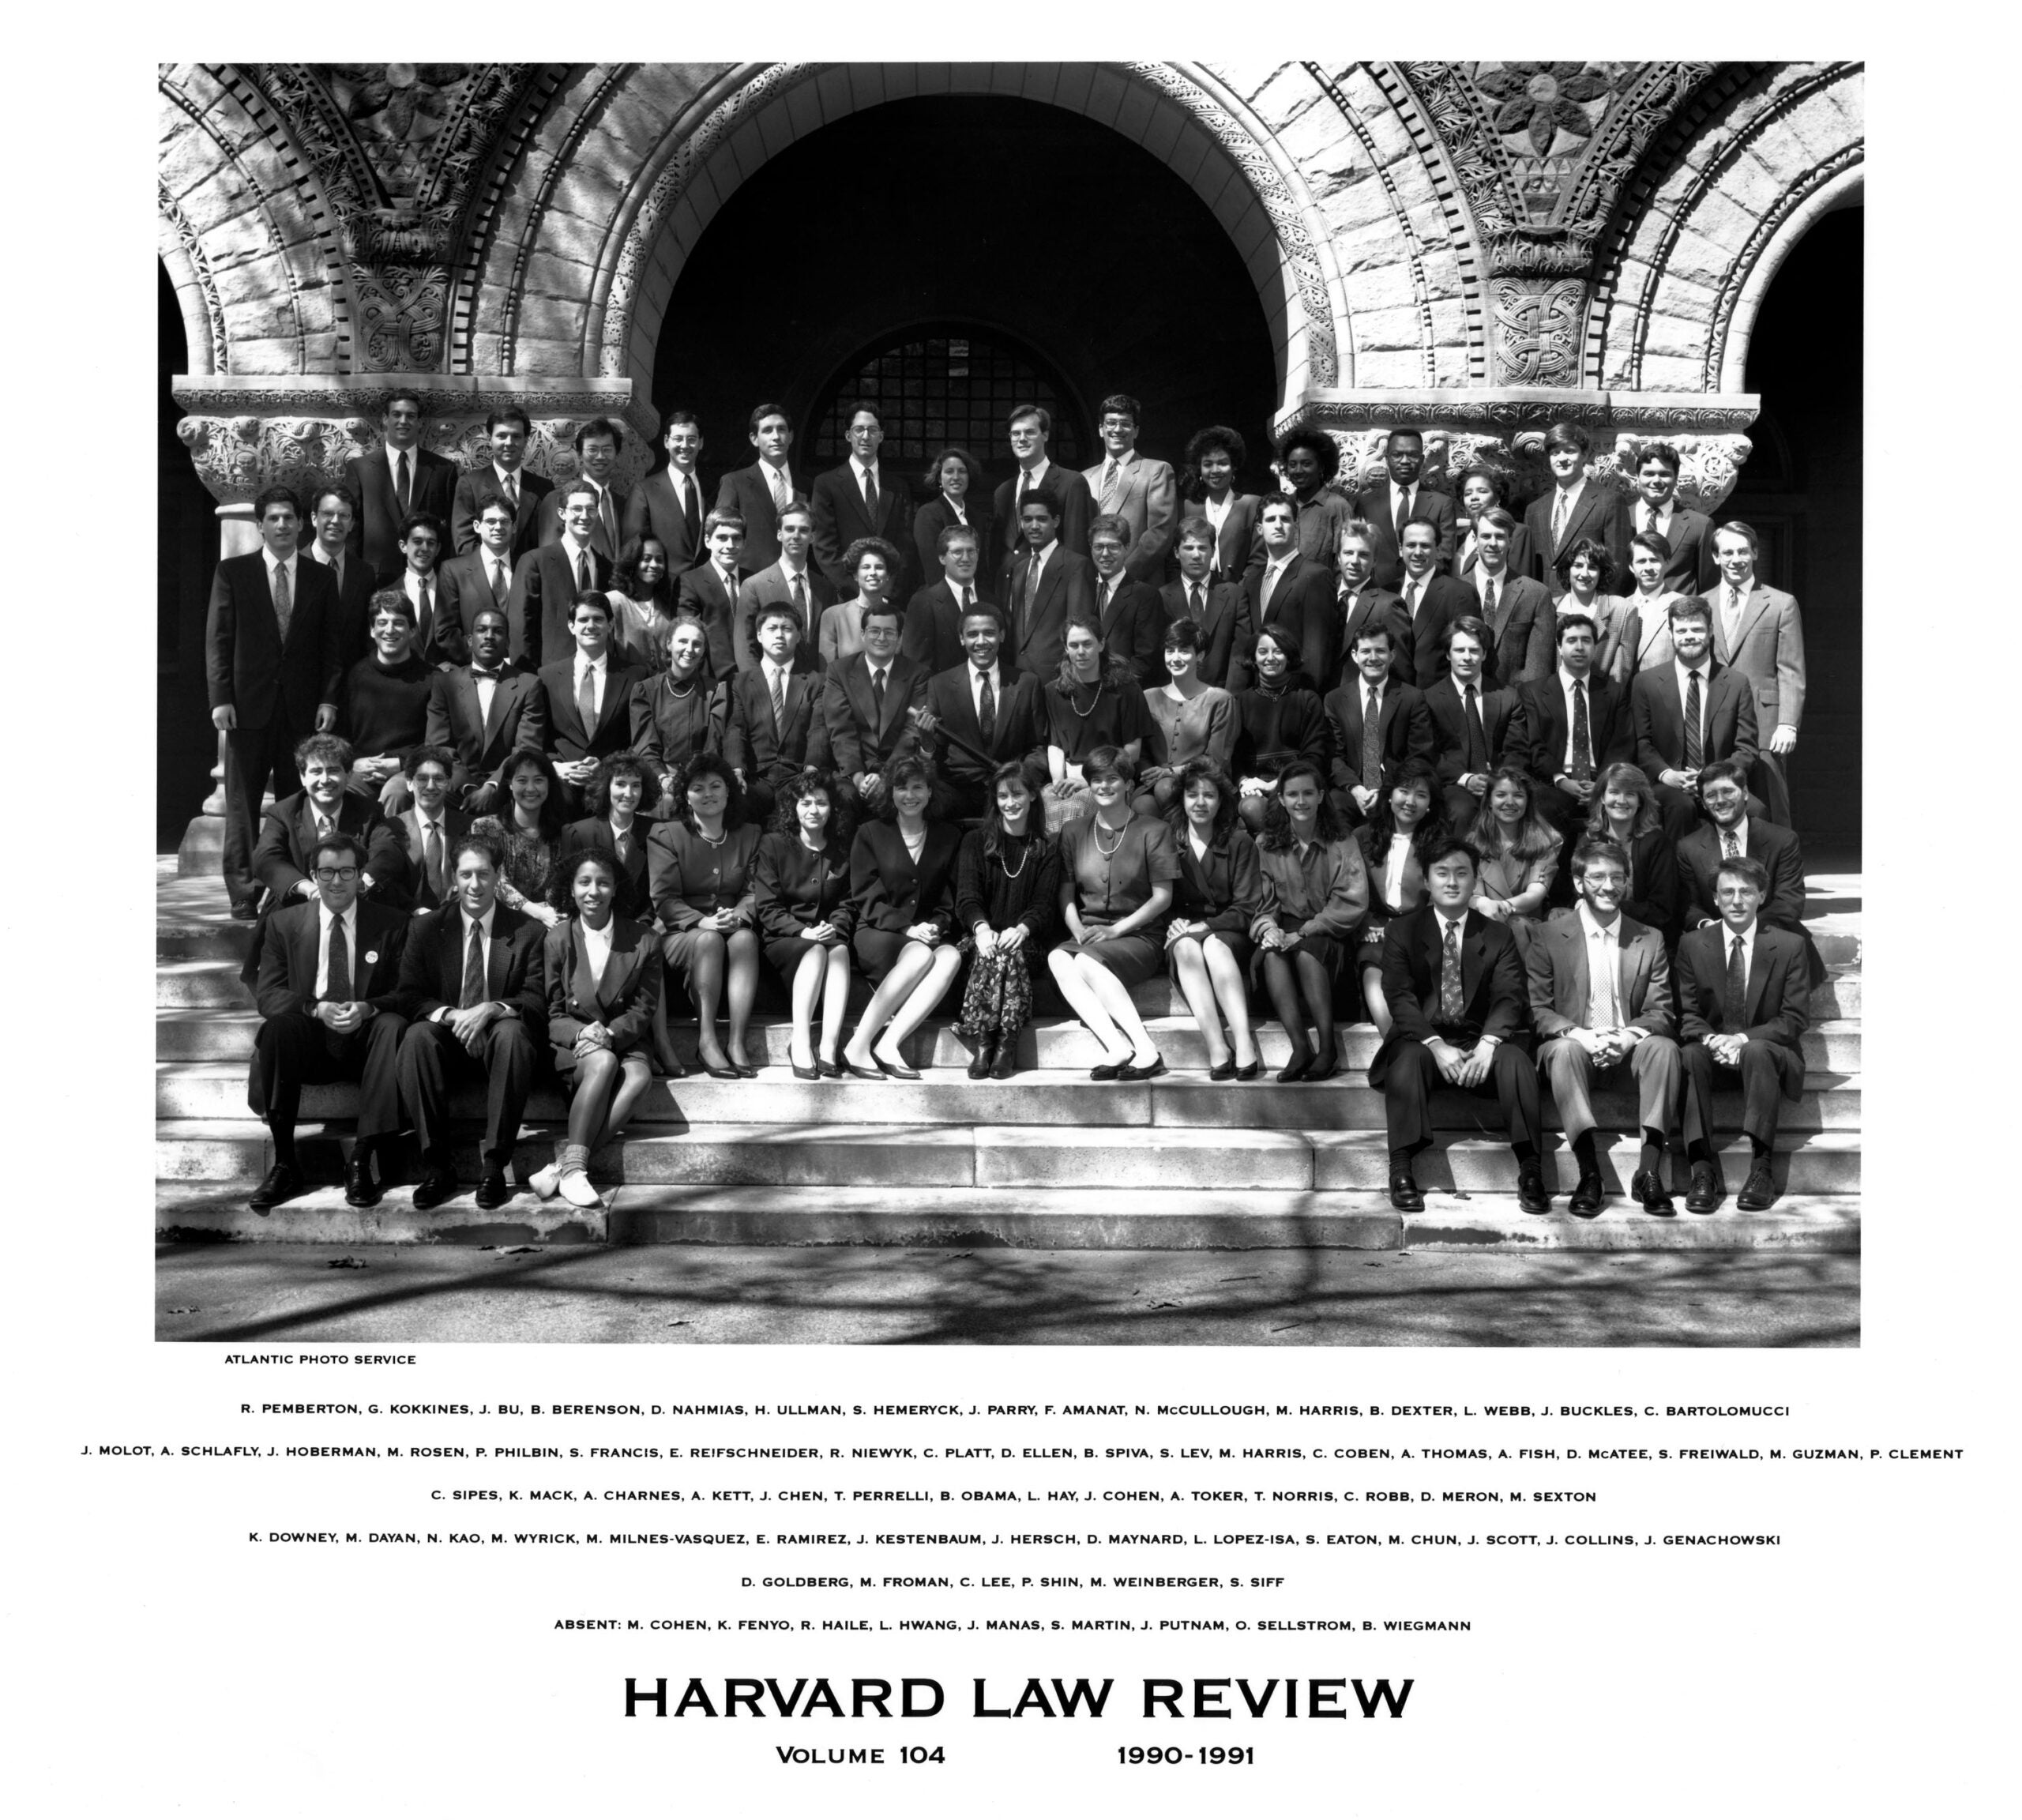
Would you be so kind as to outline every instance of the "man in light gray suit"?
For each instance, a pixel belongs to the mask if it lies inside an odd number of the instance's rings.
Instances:
[[[1101,404],[1099,428],[1106,451],[1104,461],[1083,471],[1098,513],[1119,516],[1129,525],[1133,540],[1125,559],[1125,573],[1133,579],[1156,584],[1162,579],[1167,554],[1172,546],[1177,512],[1177,490],[1171,464],[1142,457],[1135,449],[1141,408],[1136,398],[1119,393],[1106,398]]]
[[[775,536],[780,551],[778,559],[752,575],[739,590],[732,632],[737,666],[740,671],[761,668],[761,657],[755,634],[760,615],[768,606],[784,605],[794,611],[801,625],[799,649],[803,665],[819,670],[823,667],[815,645],[821,613],[835,601],[834,591],[813,558],[814,521],[811,507],[797,499],[776,517]]]
[[[1795,746],[1806,690],[1805,660],[1798,604],[1791,595],[1760,585],[1755,576],[1758,539],[1751,527],[1738,521],[1723,525],[1715,535],[1715,557],[1722,581],[1704,596],[1712,611],[1716,656],[1747,675],[1755,691],[1758,728],[1765,733],[1750,780],[1750,788],[1767,806],[1767,820],[1784,828],[1793,825],[1783,759]]]

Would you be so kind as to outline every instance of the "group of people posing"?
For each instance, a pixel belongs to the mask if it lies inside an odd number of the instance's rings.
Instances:
[[[725,476],[706,511],[693,418],[669,420],[667,465],[626,497],[611,485],[623,433],[597,419],[576,438],[582,477],[556,489],[522,470],[526,419],[494,415],[490,466],[458,476],[419,444],[419,400],[389,402],[385,445],[308,502],[314,544],[301,551],[301,502],[274,488],[255,502],[264,549],[220,564],[211,618],[211,699],[227,744],[226,877],[235,914],[261,919],[248,972],[264,1017],[250,1096],[275,1137],[263,1209],[300,1192],[292,1133],[303,1081],[363,1081],[347,1198],[370,1205],[381,1141],[412,1125],[423,1147],[419,1207],[456,1192],[444,1096],[460,1074],[487,1082],[478,1203],[501,1205],[524,1097],[544,1052],[569,1089],[569,1130],[532,1188],[592,1205],[588,1153],[623,1124],[656,1070],[679,1074],[663,983],[678,977],[698,1017],[695,1065],[722,1080],[755,1076],[750,1020],[767,974],[791,1004],[794,1076],[912,1081],[907,1037],[957,993],[972,1077],[1010,1077],[1038,988],[1054,987],[1100,1044],[1096,1080],[1149,1080],[1167,1072],[1131,989],[1168,972],[1195,1016],[1217,1081],[1262,1074],[1250,1004],[1261,993],[1291,1038],[1285,1084],[1335,1074],[1337,1018],[1370,1020],[1382,1038],[1368,1077],[1386,1096],[1392,1201],[1413,1209],[1431,1090],[1441,1083],[1499,1100],[1527,1209],[1549,1209],[1539,1145],[1538,1075],[1549,1078],[1578,1168],[1573,1212],[1603,1203],[1592,1085],[1618,1077],[1637,1092],[1641,1148],[1631,1193],[1650,1212],[1671,1209],[1660,1161],[1671,1126],[1682,1126],[1697,1213],[1725,1198],[1710,1114],[1715,1081],[1738,1076],[1752,1159],[1738,1204],[1769,1205],[1779,1099],[1797,1097],[1814,953],[1802,934],[1802,872],[1782,766],[1802,713],[1803,657],[1796,603],[1754,580],[1755,536],[1677,506],[1678,455],[1662,443],[1641,451],[1636,506],[1588,476],[1585,431],[1558,424],[1547,438],[1555,487],[1515,519],[1489,470],[1469,470],[1455,499],[1419,484],[1423,438],[1393,431],[1381,479],[1352,498],[1332,485],[1339,451],[1322,431],[1295,428],[1276,451],[1284,491],[1237,493],[1243,439],[1220,427],[1193,438],[1182,474],[1137,453],[1136,400],[1103,401],[1104,461],[1077,473],[1048,462],[1047,412],[1026,407],[1007,426],[1018,472],[990,495],[967,450],[938,454],[922,501],[881,461],[876,407],[851,414],[849,461],[802,487],[788,465],[792,423],[776,404],[752,413],[753,464]],[[853,973],[870,999],[848,1017]]]

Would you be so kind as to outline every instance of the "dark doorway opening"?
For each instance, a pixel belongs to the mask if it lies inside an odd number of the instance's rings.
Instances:
[[[1817,852],[1858,859],[1861,823],[1862,361],[1863,211],[1856,206],[1824,216],[1793,248],[1764,297],[1750,340],[1745,385],[1762,397],[1761,416],[1750,432],[1756,449],[1717,519],[1741,518],[1762,537],[1759,573],[1765,582],[1795,594],[1802,607],[1808,688],[1798,746],[1789,761],[1794,817],[1812,863]]]
[[[884,450],[917,481],[940,441],[931,426],[954,418],[991,431],[975,452],[998,480],[1009,473],[998,354],[1058,389],[1056,458],[1084,466],[1096,459],[1093,411],[1107,392],[1128,391],[1142,401],[1141,446],[1176,464],[1190,434],[1213,422],[1236,427],[1253,449],[1251,483],[1263,478],[1265,436],[1278,397],[1272,334],[1253,281],[1226,233],[1200,197],[1154,156],[1110,130],[1063,110],[1007,97],[911,99],[867,109],[800,140],[766,164],[726,201],[688,258],[671,297],[657,349],[652,402],[694,410],[705,435],[705,466],[712,474],[752,460],[746,419],[761,399],[784,401],[796,418],[795,471],[810,475],[843,458],[825,444],[826,413],[866,366],[894,359],[900,427]],[[990,350],[990,363],[926,352],[938,340]]]
[[[210,773],[216,759],[216,736],[210,724],[202,639],[211,579],[219,557],[220,535],[214,502],[197,475],[175,430],[184,413],[171,396],[172,378],[189,370],[187,342],[181,310],[167,268],[158,265],[157,506],[157,852],[173,852],[212,787]]]

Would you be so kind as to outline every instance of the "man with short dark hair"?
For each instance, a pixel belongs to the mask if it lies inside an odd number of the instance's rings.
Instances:
[[[1160,628],[1161,664],[1155,684],[1164,680],[1162,654],[1165,627],[1182,619],[1191,619],[1200,630],[1195,673],[1205,682],[1234,693],[1250,685],[1250,658],[1255,640],[1243,583],[1214,583],[1211,578],[1216,545],[1213,529],[1204,518],[1191,516],[1181,525],[1178,544],[1178,577],[1160,589],[1164,623]]]
[[[791,608],[775,603],[759,615],[757,630],[762,659],[757,667],[738,671],[731,683],[723,753],[744,789],[750,818],[761,824],[769,818],[782,785],[810,764],[826,769],[829,759],[827,725],[818,711],[823,693],[823,678],[799,651],[798,624]]]
[[[1486,798],[1491,773],[1504,762],[1518,700],[1516,690],[1490,688],[1484,671],[1490,634],[1483,621],[1471,615],[1462,615],[1448,626],[1448,671],[1423,696],[1432,732],[1435,768],[1443,785],[1449,822],[1461,826]]]
[[[1434,528],[1436,544],[1434,562],[1442,573],[1450,561],[1456,540],[1456,514],[1451,495],[1423,483],[1423,436],[1417,427],[1400,425],[1389,432],[1385,442],[1385,479],[1363,489],[1354,499],[1354,515],[1370,525],[1373,532],[1375,581],[1385,589],[1397,590],[1405,573],[1401,556],[1404,528],[1414,519],[1422,519]]]
[[[1442,674],[1445,660],[1445,633],[1453,619],[1475,612],[1479,604],[1470,585],[1440,571],[1438,566],[1438,528],[1434,521],[1421,516],[1408,521],[1400,532],[1400,577],[1397,585],[1403,615],[1411,628],[1411,681],[1421,690],[1429,687]]]
[[[878,457],[885,433],[878,408],[867,401],[859,401],[851,414],[846,433],[851,453],[842,464],[815,477],[809,494],[814,520],[814,556],[841,601],[855,598],[857,591],[856,577],[843,559],[846,551],[860,538],[882,538],[900,554],[900,573],[891,577],[889,592],[896,598],[909,592],[908,566],[911,550],[912,500],[904,478],[896,469],[884,469]]]
[[[1632,747],[1629,717],[1620,686],[1595,666],[1596,637],[1593,620],[1584,614],[1565,613],[1557,619],[1557,666],[1551,674],[1518,686],[1520,735],[1512,734],[1508,757],[1533,777],[1537,807],[1564,835],[1586,821],[1600,773],[1610,763],[1629,759]]]
[[[400,590],[409,603],[414,625],[412,648],[415,655],[430,665],[450,666],[468,659],[460,619],[445,617],[438,568],[446,532],[442,521],[430,513],[416,513],[402,525],[399,548],[404,563],[398,574],[388,579],[386,587]]]
[[[451,536],[457,555],[465,554],[477,546],[475,519],[480,501],[488,494],[498,494],[513,511],[514,530],[509,551],[515,562],[538,544],[539,535],[539,501],[552,488],[550,480],[524,466],[532,427],[527,413],[516,406],[491,412],[487,420],[490,460],[483,465],[462,472],[456,481],[451,515]]]
[[[1637,672],[1631,680],[1629,702],[1637,765],[1652,782],[1668,837],[1675,844],[1691,830],[1697,816],[1698,780],[1704,767],[1721,760],[1735,760],[1745,776],[1756,760],[1757,735],[1753,689],[1739,671],[1714,662],[1711,654],[1711,612],[1703,598],[1674,596],[1668,609],[1673,661]]]
[[[836,772],[850,778],[866,806],[881,808],[887,795],[885,778],[895,761],[915,750],[921,738],[908,713],[926,705],[930,677],[925,666],[901,652],[901,611],[896,602],[885,600],[865,610],[863,622],[863,649],[827,671],[818,709],[825,731],[829,762]]]
[[[405,800],[404,766],[408,753],[423,743],[436,671],[415,649],[414,609],[407,596],[392,587],[377,593],[373,600],[373,650],[346,673],[340,721],[354,753],[349,788],[377,799],[392,813]]]
[[[1668,1214],[1673,1208],[1661,1174],[1666,1137],[1682,1076],[1674,1028],[1670,972],[1662,934],[1621,914],[1629,875],[1629,855],[1614,839],[1583,838],[1573,856],[1578,904],[1533,929],[1524,951],[1531,1014],[1540,1042],[1538,1059],[1579,1168],[1569,1211],[1586,1217],[1599,1213],[1603,1197],[1591,1092],[1597,1080],[1604,1086],[1632,1080],[1637,1091],[1641,1147],[1630,1189],[1644,1212]]]
[[[1629,515],[1626,502],[1603,480],[1585,475],[1592,440],[1585,427],[1575,421],[1554,423],[1547,433],[1544,453],[1554,483],[1549,492],[1533,501],[1525,512],[1524,525],[1532,578],[1549,585],[1562,561],[1583,537],[1589,537],[1605,547],[1613,574],[1628,573]]]
[[[746,577],[738,588],[731,630],[737,667],[742,670],[757,667],[761,660],[756,632],[756,616],[770,605],[784,605],[792,611],[799,626],[799,648],[820,669],[817,640],[821,613],[834,601],[834,592],[812,558],[814,527],[812,509],[802,500],[791,501],[772,520],[775,561],[750,573],[753,558],[748,525],[737,562]],[[731,507],[718,506],[718,522],[728,523],[735,515]]]
[[[582,593],[607,588],[613,563],[592,544],[591,528],[597,498],[596,489],[587,481],[573,481],[560,489],[562,532],[557,541],[543,543],[519,558],[507,611],[517,640],[513,657],[536,671],[572,652],[571,619],[573,603]]]
[[[1475,561],[1459,582],[1476,596],[1467,611],[1479,619],[1489,631],[1490,644],[1484,672],[1491,687],[1508,688],[1548,674],[1553,666],[1555,618],[1551,595],[1542,583],[1513,571],[1509,561],[1512,541],[1520,532],[1516,520],[1498,506],[1481,513],[1475,521]]]
[[[1711,521],[1706,515],[1681,505],[1675,498],[1682,462],[1677,449],[1667,442],[1644,442],[1637,452],[1634,474],[1637,496],[1630,510],[1629,534],[1654,532],[1664,537],[1671,551],[1661,573],[1659,592],[1704,593],[1713,588],[1716,577]],[[1616,591],[1625,596],[1635,595],[1637,583],[1632,570],[1625,566],[1616,573]]]
[[[1325,696],[1324,703],[1332,755],[1329,799],[1351,828],[1372,817],[1400,765],[1411,758],[1432,761],[1435,751],[1432,724],[1420,690],[1400,682],[1394,674],[1390,628],[1379,619],[1363,625],[1351,654],[1355,672]]]
[[[1020,513],[1024,497],[1043,486],[1052,488],[1060,541],[1065,550],[1086,556],[1089,523],[1096,511],[1088,483],[1080,472],[1052,464],[1047,449],[1054,423],[1050,413],[1036,403],[1014,407],[1007,420],[1008,438],[1019,472],[995,489],[993,502],[993,521],[1005,528],[995,578],[999,600],[1008,600],[1009,570],[1025,549]]]
[[[1130,579],[1148,583],[1160,573],[1172,541],[1177,504],[1176,483],[1171,464],[1143,457],[1136,447],[1143,410],[1137,398],[1119,392],[1103,400],[1099,409],[1099,430],[1104,447],[1104,459],[1082,472],[1097,513],[1122,518],[1129,532],[1123,566]]]
[[[589,486],[594,495],[588,517],[588,540],[592,547],[609,563],[615,562],[622,543],[622,528],[630,502],[613,483],[624,439],[622,427],[608,418],[599,417],[586,421],[577,432],[573,442],[578,460],[578,476],[570,487]],[[564,509],[568,494],[564,488],[554,488],[542,501],[540,541],[545,544],[561,540],[566,532]]]
[[[513,510],[501,495],[487,491],[476,502],[477,544],[468,551],[438,563],[435,641],[442,655],[436,667],[441,670],[454,669],[469,661],[469,626],[479,610],[494,606],[506,615],[513,606]]]
[[[978,822],[992,811],[987,786],[994,766],[1014,759],[1024,761],[1034,780],[1043,778],[1047,731],[1041,679],[1028,671],[1009,668],[1002,660],[1002,626],[998,608],[980,602],[963,617],[961,633],[965,663],[934,675],[929,682],[926,713],[915,721],[923,735],[939,731],[942,757],[937,761],[959,817]]]
[[[507,756],[518,748],[546,749],[548,729],[544,693],[539,677],[507,665],[509,636],[506,612],[498,606],[481,607],[469,626],[472,662],[435,677],[424,735],[427,745],[453,749],[457,764],[451,781],[451,799],[473,814],[484,814],[494,806],[494,777]]]
[[[423,404],[419,392],[404,388],[389,393],[381,413],[381,446],[373,452],[349,457],[344,464],[342,485],[353,510],[348,545],[351,555],[362,558],[374,583],[390,579],[402,565],[398,543],[407,521],[415,513],[428,512],[441,524],[452,518],[459,472],[455,463],[423,446]]]
[[[362,794],[349,788],[354,754],[350,743],[333,734],[318,734],[303,740],[293,754],[302,788],[266,807],[252,868],[275,906],[315,896],[311,860],[318,840],[333,833],[348,833],[359,841],[366,855],[359,888],[369,897],[397,902],[407,886],[405,861],[398,833],[377,802],[376,793]],[[248,963],[249,984],[257,962]]]
[[[739,663],[736,628],[741,615],[748,616],[742,598],[746,585],[740,564],[746,527],[735,513],[720,509],[710,511],[705,522],[706,558],[681,574],[677,599],[678,611],[692,615],[705,626],[708,639],[711,675],[719,679],[727,679],[733,671],[748,667]]]
[[[328,570],[336,588],[340,652],[345,671],[370,650],[370,603],[377,585],[376,573],[362,556],[355,555],[349,548],[356,517],[351,498],[343,487],[331,483],[315,490],[310,499],[310,528],[313,533],[303,553]]]
[[[352,834],[336,830],[319,838],[310,858],[315,901],[286,904],[269,920],[254,994],[261,1019],[248,1080],[248,1105],[269,1126],[273,1163],[248,1201],[250,1209],[263,1215],[302,1192],[303,1184],[294,1141],[303,1085],[352,1080],[360,1085],[355,1139],[345,1176],[345,1201],[352,1206],[371,1206],[379,1198],[371,1167],[375,1146],[400,1129],[395,1064],[406,1021],[397,1009],[397,983],[408,923],[397,909],[359,899],[365,852]]]
[[[982,534],[972,525],[953,522],[942,528],[936,540],[942,578],[915,593],[906,606],[901,647],[904,654],[919,663],[931,676],[960,664],[964,659],[960,631],[962,619],[976,604],[998,605],[978,588],[978,574],[983,554]]]
[[[1089,526],[1090,560],[1094,570],[1092,605],[1089,616],[1110,660],[1141,688],[1156,686],[1167,679],[1161,653],[1166,616],[1159,588],[1148,581],[1136,579],[1126,569],[1133,538],[1130,524],[1121,515],[1099,513]]]
[[[1351,642],[1344,642],[1344,616],[1337,600],[1336,573],[1326,564],[1308,558],[1299,551],[1295,532],[1295,509],[1288,496],[1275,491],[1260,498],[1257,510],[1257,534],[1265,560],[1242,571],[1239,580],[1246,619],[1259,634],[1274,626],[1283,628],[1298,641],[1302,656],[1302,674],[1314,692],[1323,696],[1335,686]],[[1374,591],[1360,605],[1359,620],[1366,619],[1377,601]]]
[[[757,576],[781,560],[782,551],[778,531],[781,516],[795,503],[806,504],[806,494],[795,484],[787,460],[794,432],[791,416],[783,404],[766,400],[756,406],[750,413],[747,435],[758,457],[750,466],[724,473],[715,502],[717,510],[736,513],[746,523],[746,540],[742,558],[747,572]],[[803,631],[802,646],[811,651],[815,643],[812,624]]]
[[[453,844],[468,831],[472,818],[449,800],[458,763],[456,753],[446,746],[424,744],[409,751],[404,767],[411,803],[395,820],[404,844],[412,885],[412,911],[417,916],[440,907],[450,896],[450,855]]]
[[[1070,621],[1086,621],[1093,615],[1094,568],[1088,557],[1064,548],[1059,540],[1061,501],[1049,484],[1027,491],[1018,510],[1025,548],[1012,566],[1006,600],[1009,622],[1007,646],[1017,667],[1037,677],[1042,686],[1056,679],[1065,649],[1066,626]]]
[[[1537,1077],[1529,1052],[1527,983],[1516,938],[1507,927],[1469,907],[1480,871],[1475,849],[1461,840],[1435,842],[1425,863],[1427,902],[1389,923],[1381,949],[1381,980],[1392,1026],[1368,1066],[1368,1083],[1385,1093],[1391,1204],[1400,1212],[1422,1212],[1425,1200],[1415,1179],[1414,1157],[1432,1142],[1429,1096],[1441,1083],[1482,1097],[1495,1096],[1519,1170],[1519,1204],[1527,1213],[1550,1210],[1539,1155],[1540,1126]]]
[[[596,775],[599,761],[630,748],[632,695],[648,673],[614,660],[611,644],[611,609],[607,596],[594,590],[577,596],[569,613],[571,653],[544,666],[538,674],[545,703],[548,746],[570,815],[581,814],[584,792]]]
[[[650,534],[667,550],[671,581],[705,558],[705,518],[709,509],[704,491],[699,461],[705,443],[698,419],[692,411],[678,408],[668,412],[663,437],[667,462],[643,480],[629,496],[622,521],[623,540]]]
[[[1746,772],[1737,759],[1709,761],[1697,774],[1697,792],[1705,817],[1678,842],[1678,858],[1685,900],[1684,927],[1704,927],[1719,919],[1716,880],[1721,860],[1737,856],[1750,857],[1765,869],[1765,894],[1760,910],[1765,924],[1802,935],[1805,890],[1801,843],[1796,833],[1765,821],[1745,788]]]
[[[1795,934],[1766,926],[1759,916],[1768,876],[1760,862],[1744,855],[1720,861],[1716,887],[1719,920],[1688,932],[1679,942],[1675,971],[1681,1017],[1684,1085],[1682,1120],[1691,1175],[1688,1211],[1712,1213],[1724,1197],[1725,1186],[1713,1138],[1713,1090],[1720,1074],[1739,1074],[1744,1103],[1742,1127],[1751,1145],[1751,1165],[1736,1204],[1743,1213],[1765,1210],[1778,1198],[1772,1167],[1781,1097],[1796,1103],[1803,1092],[1805,1067],[1802,1043],[1808,1021],[1809,984],[1803,945]]]
[[[1714,534],[1714,557],[1720,572],[1720,583],[1704,596],[1713,614],[1714,651],[1721,663],[1731,665],[1750,679],[1755,690],[1759,745],[1750,785],[1765,803],[1768,820],[1787,828],[1793,822],[1783,760],[1796,745],[1807,684],[1799,605],[1792,596],[1761,584],[1754,574],[1759,548],[1753,529],[1739,521],[1730,521]]]

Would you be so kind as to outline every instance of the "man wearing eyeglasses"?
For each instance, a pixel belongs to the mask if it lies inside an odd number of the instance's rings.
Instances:
[[[345,1200],[351,1206],[370,1206],[380,1196],[373,1171],[374,1152],[400,1127],[396,1060],[407,1021],[395,1008],[400,960],[409,920],[395,908],[360,898],[366,853],[356,837],[336,831],[317,840],[310,860],[310,900],[288,904],[272,916],[261,953],[254,996],[262,1019],[248,1081],[248,1104],[269,1126],[273,1161],[247,1204],[262,1216],[300,1194],[305,1186],[294,1143],[301,1091],[304,1084],[352,1081],[359,1085],[355,1141],[345,1172]]]

